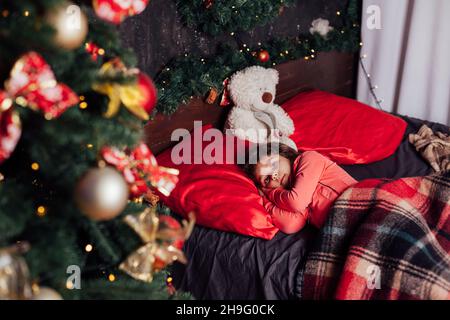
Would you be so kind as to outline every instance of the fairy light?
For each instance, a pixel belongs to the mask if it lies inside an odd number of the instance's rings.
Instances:
[[[25,12],[24,10],[24,16],[27,17],[28,17],[30,13],[27,9]]]
[[[36,171],[39,170],[39,164],[37,162],[33,162],[31,165],[32,170]]]
[[[74,285],[72,281],[68,280],[66,282],[66,288],[70,290],[72,290],[74,287]]]
[[[114,282],[116,279],[115,275],[113,274],[109,274],[108,279],[110,282]]]
[[[21,96],[20,96],[16,98],[15,101],[18,105],[25,107],[27,106],[27,102],[25,98]]]
[[[93,250],[93,246],[91,244],[87,244],[85,247],[85,251],[87,252],[91,252]]]
[[[98,49],[98,54],[102,56],[105,54],[105,50],[103,48],[99,48],[101,49]]]
[[[170,283],[174,280],[173,279],[172,277],[168,277],[167,280],[168,283]]]
[[[80,109],[86,109],[88,106],[87,102],[84,101],[80,103],[79,106]]]
[[[383,110],[381,103],[385,101],[384,100],[377,97],[375,90],[378,89],[378,85],[373,85],[372,83],[371,76],[368,72],[364,64],[363,59],[367,58],[367,54],[363,54],[359,59],[360,66],[366,77],[367,84],[370,92],[377,106],[380,110]]]
[[[36,214],[40,217],[42,217],[46,215],[46,211],[47,211],[45,207],[41,205],[40,207],[39,205],[36,211]]]
[[[85,99],[86,98],[82,95],[80,95],[79,98],[80,101],[84,101]]]
[[[85,146],[89,149],[93,148],[93,144],[89,143]]]
[[[342,12],[338,11],[337,10],[336,15],[340,16],[342,14],[340,13]]]
[[[0,174],[0,182],[4,180],[5,177],[4,176],[1,172]]]

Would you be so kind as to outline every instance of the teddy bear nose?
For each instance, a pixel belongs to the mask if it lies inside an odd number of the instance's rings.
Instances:
[[[264,92],[264,95],[263,93],[262,98],[263,102],[268,103],[272,102],[272,98],[273,98],[272,94],[269,92]]]

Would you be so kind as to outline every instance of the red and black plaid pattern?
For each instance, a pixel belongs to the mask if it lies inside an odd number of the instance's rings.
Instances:
[[[302,276],[301,295],[302,299],[356,299],[360,300],[379,299],[450,299],[450,171],[437,175],[407,178],[397,180],[375,179],[363,181],[345,191],[336,201],[324,226],[321,230],[311,251],[308,255]]]

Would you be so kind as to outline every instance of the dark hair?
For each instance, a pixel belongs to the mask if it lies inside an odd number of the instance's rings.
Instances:
[[[286,158],[290,161],[291,167],[295,160],[301,153],[286,145],[281,143],[277,144],[268,143],[266,144],[258,144],[248,150],[246,153],[245,163],[238,166],[257,184],[255,180],[255,171],[256,165],[260,160],[262,155],[275,155],[277,154]],[[260,152],[261,149],[265,149],[267,151],[264,153]],[[251,161],[255,159],[257,161]]]

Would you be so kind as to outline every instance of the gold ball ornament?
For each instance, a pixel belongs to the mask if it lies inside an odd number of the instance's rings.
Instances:
[[[55,44],[63,48],[70,50],[78,48],[83,44],[88,32],[88,19],[79,6],[67,1],[50,10],[44,17],[46,23],[53,27],[56,32],[53,40]]]
[[[127,204],[129,196],[129,189],[127,184],[122,175],[117,171],[110,167],[90,169],[79,181],[76,187],[75,194],[75,200],[79,208],[86,216],[95,221],[104,221],[113,219],[121,213]]]
[[[34,294],[32,298],[32,300],[63,300],[62,296],[55,290],[51,288],[47,287],[39,287]]]

